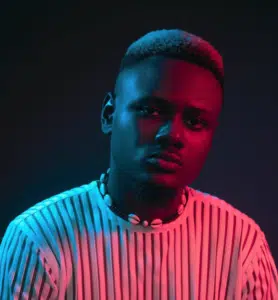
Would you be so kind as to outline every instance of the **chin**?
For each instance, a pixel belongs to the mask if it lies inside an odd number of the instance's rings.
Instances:
[[[160,186],[164,188],[175,189],[185,186],[184,185],[180,180],[181,177],[176,174],[170,173],[153,173],[151,174],[147,174],[146,178],[145,176],[145,181],[155,186]]]

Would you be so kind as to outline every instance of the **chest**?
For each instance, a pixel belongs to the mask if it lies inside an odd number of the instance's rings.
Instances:
[[[91,291],[90,299],[226,299],[228,295],[234,296],[239,293],[240,259],[239,243],[233,230],[218,227],[214,229],[213,224],[206,227],[197,223],[191,225],[189,221],[173,230],[157,233],[141,233],[131,232],[112,226],[101,232],[85,236],[79,244],[73,257],[72,272],[72,281],[76,294],[81,286],[86,292]]]

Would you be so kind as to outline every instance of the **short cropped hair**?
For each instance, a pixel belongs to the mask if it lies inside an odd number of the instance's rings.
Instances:
[[[120,68],[120,72],[135,65],[146,58],[154,56],[163,56],[182,60],[194,63],[211,71],[219,82],[223,89],[224,79],[224,71],[222,55],[208,42],[200,37],[185,31],[178,29],[163,29],[150,32],[146,34],[131,44],[128,48],[121,62]]]

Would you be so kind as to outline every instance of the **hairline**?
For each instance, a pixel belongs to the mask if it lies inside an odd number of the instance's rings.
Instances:
[[[223,79],[221,82],[221,77],[220,73],[218,74],[214,69],[214,68],[209,67],[209,64],[206,65],[200,62],[191,60],[182,57],[182,56],[166,53],[168,54],[162,54],[150,55],[143,58],[137,60],[132,63],[125,65],[121,67],[119,72],[118,72],[114,89],[114,94],[117,94],[116,91],[118,83],[122,75],[126,72],[128,72],[136,69],[141,64],[145,62],[149,59],[156,58],[163,58],[167,59],[167,58],[185,62],[195,65],[196,65],[210,72],[214,77],[220,85],[221,89],[224,94],[224,84]]]

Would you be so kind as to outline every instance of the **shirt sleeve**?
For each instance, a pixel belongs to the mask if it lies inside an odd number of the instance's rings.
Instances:
[[[0,246],[0,300],[19,299],[47,299],[49,300],[58,298],[58,294],[57,283],[49,266],[47,260],[35,243],[24,233],[19,224],[12,222],[7,229]]]
[[[263,233],[262,234],[258,248],[258,249],[252,259],[245,271],[243,275],[243,282],[242,299],[255,300],[255,299],[268,300],[278,300],[278,276],[277,269],[268,244]]]

